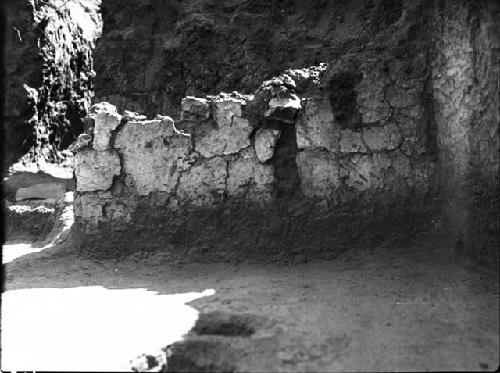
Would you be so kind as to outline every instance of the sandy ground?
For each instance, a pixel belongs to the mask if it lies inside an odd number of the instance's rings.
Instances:
[[[174,267],[163,260],[161,254],[139,255],[120,260],[92,260],[81,257],[69,242],[35,248],[38,252],[28,253],[30,246],[4,246],[5,276],[5,291],[2,304],[2,370],[123,370],[129,366],[129,361],[141,353],[156,350],[178,339],[192,327],[200,312],[219,311],[259,315],[271,320],[268,326],[249,337],[234,339],[234,346],[243,346],[245,352],[236,364],[238,371],[366,371],[495,370],[499,363],[499,289],[496,275],[467,261],[454,261],[445,245],[438,239],[426,237],[423,243],[408,244],[404,248],[384,247],[353,249],[333,261],[288,266],[266,265],[192,264]]]

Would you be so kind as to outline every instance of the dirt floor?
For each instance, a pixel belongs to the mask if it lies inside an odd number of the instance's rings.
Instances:
[[[200,317],[216,310],[222,318],[243,315],[248,324],[240,332],[200,326],[197,333],[191,332],[180,347],[168,370],[285,371],[363,371],[496,370],[499,364],[499,286],[496,274],[465,260],[454,260],[451,249],[437,237],[427,236],[415,243],[397,247],[385,246],[350,250],[333,261],[308,263],[296,265],[168,264],[160,253],[134,256],[119,260],[92,260],[79,255],[68,238],[55,245],[9,242],[4,247],[5,291],[2,304],[2,369],[33,370],[117,370],[130,369],[130,360],[143,353],[151,353],[182,338]]]

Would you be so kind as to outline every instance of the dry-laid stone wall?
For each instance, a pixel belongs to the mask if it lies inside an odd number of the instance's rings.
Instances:
[[[281,249],[305,255],[315,252],[328,253],[354,240],[372,239],[376,233],[405,227],[409,222],[409,206],[427,194],[431,185],[433,163],[424,156],[417,128],[411,138],[406,133],[410,124],[393,119],[393,114],[401,106],[412,112],[422,111],[418,100],[393,105],[388,100],[384,109],[379,102],[367,99],[374,88],[368,75],[357,80],[355,86],[324,92],[325,81],[335,73],[324,64],[307,69],[290,70],[266,82],[252,95],[241,95],[236,92],[201,98],[189,96],[182,99],[182,111],[179,122],[163,115],[151,120],[130,112],[119,114],[113,105],[101,102],[91,108],[93,142],[79,150],[75,158],[76,191],[75,208],[77,245],[95,247],[101,253],[116,254],[134,249],[159,247],[172,243],[210,251],[217,257],[256,253],[267,255],[280,255]],[[332,96],[350,88],[357,90],[358,107],[365,119],[358,127],[347,127],[335,114]]]

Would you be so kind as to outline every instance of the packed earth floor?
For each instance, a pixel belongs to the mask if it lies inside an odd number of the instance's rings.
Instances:
[[[2,370],[158,370],[162,366],[147,362],[142,366],[135,359],[142,354],[170,356],[165,371],[451,371],[497,370],[499,362],[499,284],[495,273],[466,260],[457,259],[450,246],[437,235],[426,234],[416,238],[410,243],[390,242],[348,250],[335,259],[295,264],[170,263],[162,253],[138,254],[120,259],[97,260],[81,255],[68,237],[53,245],[20,240],[7,242],[3,248],[5,279],[2,307]],[[174,352],[163,347],[184,339]]]

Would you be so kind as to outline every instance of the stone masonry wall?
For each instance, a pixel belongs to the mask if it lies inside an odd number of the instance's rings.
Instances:
[[[119,114],[114,106],[107,103],[96,104],[91,110],[93,121],[93,142],[75,156],[77,244],[82,247],[93,247],[102,255],[114,255],[140,249],[160,247],[173,243],[218,258],[250,255],[279,256],[284,250],[299,255],[331,255],[350,242],[374,239],[388,230],[398,234],[412,222],[410,205],[420,205],[413,212],[426,213],[421,203],[430,190],[433,165],[426,146],[425,131],[419,131],[417,127],[427,125],[424,114],[411,122],[394,119],[399,112],[424,112],[418,97],[398,92],[399,101],[377,97],[377,103],[369,99],[379,87],[372,82],[375,69],[371,60],[351,86],[332,87],[336,80],[349,78],[351,74],[342,75],[324,65],[298,70],[290,70],[266,82],[251,96],[235,93],[199,98],[190,96],[182,99],[182,112],[179,122],[163,116],[150,120],[130,112]],[[357,96],[355,109],[361,113],[361,122],[350,128],[335,114],[336,102],[331,95],[351,94],[353,88]],[[391,92],[398,87],[388,78],[385,89]],[[387,61],[379,63],[382,71]]]
[[[146,29],[128,25],[128,7],[109,13],[120,4],[110,0],[104,3],[105,34],[97,51],[98,95],[119,106],[103,103],[92,106],[90,125],[75,158],[76,195],[75,206],[77,245],[99,255],[117,255],[139,250],[160,248],[179,249],[179,255],[206,260],[241,260],[247,257],[265,259],[289,256],[303,260],[313,256],[331,258],[347,247],[403,234],[422,223],[433,225],[445,216],[442,227],[449,230],[460,248],[483,263],[498,268],[498,125],[499,121],[498,64],[499,47],[498,4],[491,0],[472,1],[358,2],[352,9],[344,4],[337,18],[325,13],[326,21],[309,30],[324,43],[290,45],[291,68],[257,86],[256,80],[276,74],[277,65],[237,65],[255,55],[248,52],[253,40],[226,55],[227,36],[241,37],[232,30],[235,24],[253,15],[259,1],[242,1],[236,9],[223,2],[231,27],[196,13],[193,19],[198,26],[208,27],[208,33],[178,21],[188,13],[167,1],[164,9],[176,9],[165,25],[146,17],[155,7],[148,1],[139,2],[137,23],[147,21],[156,42],[153,52],[136,52],[126,46]],[[278,32],[296,17],[301,22],[310,19],[298,2],[290,2]],[[219,14],[207,2],[187,1],[188,9],[212,9],[203,14]],[[188,96],[194,92],[204,95],[230,87],[240,89],[244,94],[236,92],[200,97]],[[126,107],[149,115],[168,111],[176,120],[161,115],[149,120],[137,113],[122,111]],[[184,37],[202,42],[205,49],[182,48]],[[265,49],[256,48],[258,56],[277,55]],[[210,44],[194,35],[210,35]],[[227,74],[229,67],[243,76]],[[179,111],[176,102],[185,94]],[[207,53],[215,44],[217,53]],[[174,55],[181,63],[171,63]],[[225,58],[218,52],[223,45]],[[310,68],[294,69],[312,64]]]

